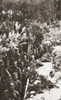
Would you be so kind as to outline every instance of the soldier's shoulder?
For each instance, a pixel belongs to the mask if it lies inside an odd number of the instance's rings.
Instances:
[[[19,94],[19,92],[15,90],[14,91],[18,96]]]
[[[19,79],[18,82],[18,83],[22,85],[22,83]]]
[[[4,93],[8,93],[8,90],[4,90]]]
[[[8,97],[9,96],[9,92],[10,91],[6,90],[4,92],[4,97]]]

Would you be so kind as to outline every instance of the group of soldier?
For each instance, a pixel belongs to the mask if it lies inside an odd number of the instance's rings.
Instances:
[[[27,78],[30,77],[31,66],[32,68],[35,64],[36,63],[34,58],[36,57],[37,59],[37,54],[39,58],[42,53],[43,49],[43,48],[39,46],[38,47],[38,42],[36,42],[36,40],[40,39],[41,34],[38,34],[35,38],[35,35],[31,35],[33,34],[27,30],[27,27],[25,24],[26,27],[23,27],[24,25],[21,26],[17,20],[17,22],[15,21],[11,21],[11,20],[6,18],[7,19],[4,19],[5,17],[5,13],[3,10],[3,15],[2,15],[4,20],[1,21],[0,24],[0,44],[3,46],[0,48],[4,48],[4,47],[8,49],[7,51],[4,51],[0,53],[0,59],[1,57],[0,62],[0,96],[1,100],[23,100],[24,98],[26,86]],[[27,24],[27,20],[26,19],[24,23]],[[13,48],[13,44],[14,46],[15,48]],[[17,47],[15,47],[16,44]],[[11,29],[10,27],[11,25]],[[37,39],[36,38],[37,36]]]
[[[10,50],[7,52],[6,51],[4,55],[4,52],[1,54],[5,56],[2,57],[2,59],[0,59],[0,96],[1,100],[23,100],[23,98],[25,94],[25,90],[27,79],[29,76],[30,69],[29,64],[30,66],[30,61],[28,60],[28,56],[26,55],[24,51],[22,51],[22,52],[18,54],[19,53],[15,54],[16,58],[18,59],[15,59],[15,58]],[[17,58],[18,55],[20,57]]]

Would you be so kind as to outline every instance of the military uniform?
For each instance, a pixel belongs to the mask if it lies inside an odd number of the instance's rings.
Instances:
[[[15,90],[15,86],[14,83],[10,82],[12,83],[9,83],[8,88],[7,90],[4,90],[4,95],[3,100],[21,100],[20,96],[18,91]]]
[[[21,100],[20,97],[19,93],[15,90],[14,89],[13,93],[8,90],[5,90],[4,93],[4,99],[2,100]]]
[[[22,87],[22,83],[19,79],[18,81],[18,77],[17,73],[13,73],[13,82],[15,86],[15,90],[19,92],[19,93],[21,97]]]

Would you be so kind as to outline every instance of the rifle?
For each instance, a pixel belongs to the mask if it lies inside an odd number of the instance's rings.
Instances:
[[[25,100],[27,95],[27,91],[29,83],[29,79],[28,77],[26,84],[24,96],[23,100]]]

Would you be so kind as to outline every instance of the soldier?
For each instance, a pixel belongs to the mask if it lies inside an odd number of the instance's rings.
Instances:
[[[0,63],[0,82],[1,80],[1,75],[2,63],[3,62],[1,58]]]
[[[24,55],[24,64],[26,68],[27,68],[29,64],[29,60],[28,60],[26,55]]]
[[[35,55],[32,55],[31,58],[31,63],[30,61],[31,67],[32,68],[36,66],[36,64]]]
[[[14,61],[14,64],[12,68],[12,75],[15,71],[18,75],[18,79],[21,80],[22,80],[22,73],[20,68],[18,68],[17,63],[17,61]]]
[[[20,68],[22,70],[21,62],[21,58],[19,58],[17,64],[18,68]]]
[[[12,79],[12,77],[9,71],[8,70],[8,66],[9,68],[8,64],[3,61],[2,63],[1,74],[1,82],[2,88],[3,90],[7,89],[8,82],[9,83]]]
[[[21,96],[22,88],[22,83],[19,79],[18,81],[18,74],[14,72],[13,75],[13,81],[15,86],[15,90],[19,92],[20,96]]]
[[[2,74],[2,70],[3,64],[2,66],[3,62],[1,58],[0,63],[0,96],[1,100],[2,100],[3,91],[2,86],[1,80]]]
[[[11,82],[9,85],[8,89],[4,91],[4,95],[3,100],[21,100],[19,93],[19,92],[14,89],[14,83]]]

